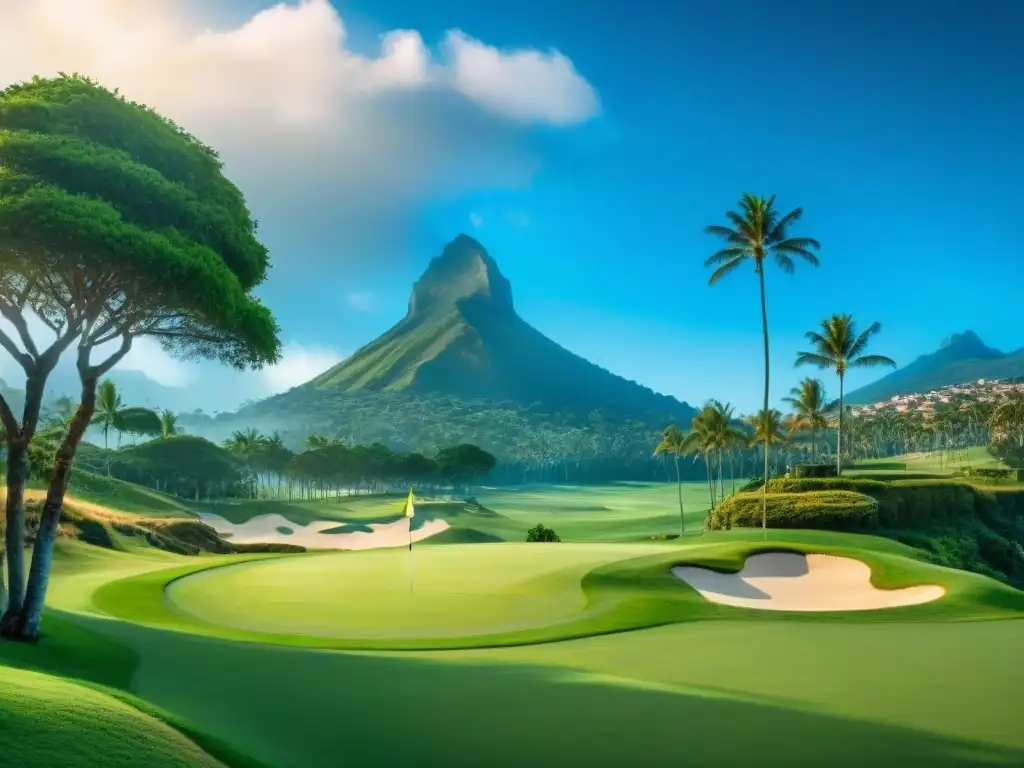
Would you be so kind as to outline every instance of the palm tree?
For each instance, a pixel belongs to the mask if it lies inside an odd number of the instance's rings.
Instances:
[[[725,214],[733,226],[707,226],[706,232],[723,240],[725,247],[707,259],[704,266],[716,268],[709,281],[712,286],[719,280],[745,263],[752,262],[759,280],[764,350],[764,384],[763,411],[769,411],[770,371],[768,323],[766,305],[764,269],[764,260],[772,258],[782,271],[791,274],[795,269],[793,257],[798,256],[815,267],[820,263],[813,251],[821,250],[819,243],[812,238],[787,236],[789,227],[801,218],[803,210],[799,207],[782,216],[774,209],[775,195],[765,198],[744,194],[740,200],[741,212],[729,211]],[[766,518],[768,466],[768,449],[766,444],[764,469],[765,483],[762,502],[763,516]]]
[[[765,538],[767,538],[766,511],[766,497],[768,481],[768,458],[771,445],[786,444],[786,439],[783,435],[783,417],[780,411],[773,409],[764,409],[752,416],[748,417],[748,421],[753,428],[753,433],[749,439],[749,443],[751,447],[762,443],[765,451],[765,470],[762,513],[762,526]]]
[[[725,496],[725,488],[723,472],[723,451],[731,453],[733,447],[746,443],[747,437],[743,431],[733,425],[733,416],[735,409],[732,404],[724,404],[717,400],[712,399],[706,404],[710,409],[708,413],[708,420],[713,443],[717,451],[718,461],[718,479],[722,500]]]
[[[691,419],[691,431],[685,435],[681,448],[682,454],[694,454],[699,453],[703,456],[705,463],[709,490],[710,512],[716,508],[716,496],[711,469],[711,457],[718,448],[718,438],[715,424],[717,417],[715,409],[708,404]]]
[[[679,459],[686,451],[686,439],[683,434],[675,425],[671,425],[664,431],[662,440],[655,449],[654,456],[665,454],[673,455],[677,478],[677,488],[681,527],[681,535],[685,534],[685,523],[683,499],[681,487],[681,477],[679,467]]]
[[[865,354],[869,342],[881,329],[880,323],[876,322],[858,335],[854,319],[848,314],[836,314],[821,322],[822,332],[806,332],[805,337],[814,347],[814,352],[798,352],[796,365],[813,364],[823,369],[832,367],[839,378],[840,389],[836,452],[837,474],[842,474],[842,439],[844,408],[844,389],[845,375],[849,369],[883,366],[896,367],[896,363],[889,357]]]
[[[178,416],[169,410],[163,410],[160,414],[161,425],[162,429],[161,435],[164,440],[174,436],[181,434],[181,429],[178,423]]]
[[[339,440],[322,435],[316,434],[311,434],[306,437],[305,443],[307,450],[314,450],[332,446],[339,443]]]
[[[95,412],[91,424],[101,427],[104,437],[104,445],[106,452],[106,466],[108,478],[110,474],[110,457],[108,437],[111,428],[118,433],[118,443],[122,433],[127,432],[145,435],[159,435],[162,431],[160,417],[154,412],[145,408],[125,407],[113,381],[105,379],[98,386]]]
[[[816,440],[817,432],[828,428],[828,415],[834,405],[827,402],[824,384],[819,378],[803,378],[800,385],[791,389],[790,394],[784,401],[792,406],[794,411],[793,418],[789,421],[790,431],[789,436],[791,440],[798,431],[810,432],[811,440],[811,463],[816,461]]]
[[[261,452],[267,444],[267,438],[256,429],[250,427],[245,430],[236,430],[223,444],[226,450],[239,458],[246,466],[253,480],[252,492],[254,498],[258,497],[258,474],[253,467]]]

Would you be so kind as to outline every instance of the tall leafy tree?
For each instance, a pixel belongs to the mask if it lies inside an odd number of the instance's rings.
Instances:
[[[790,396],[783,400],[793,408],[793,417],[790,421],[790,440],[799,432],[810,433],[811,457],[812,462],[816,461],[817,433],[828,428],[830,413],[834,407],[827,400],[824,384],[820,379],[807,377],[803,379],[798,386],[791,389]]]
[[[789,230],[802,216],[803,208],[796,208],[782,216],[775,210],[775,195],[765,198],[744,193],[739,202],[739,211],[729,211],[725,214],[730,223],[726,226],[714,225],[706,227],[706,232],[724,241],[724,247],[705,261],[705,266],[716,268],[709,281],[712,286],[723,277],[745,264],[752,263],[759,282],[764,352],[764,376],[763,411],[769,411],[770,381],[770,354],[765,282],[765,263],[772,260],[784,273],[791,274],[795,271],[794,258],[799,258],[814,266],[820,264],[815,252],[820,250],[819,242],[809,237],[791,237]],[[768,464],[768,448],[766,443],[764,470],[766,483],[763,490],[763,516],[766,516]]]
[[[110,476],[109,430],[114,430],[118,435],[119,446],[121,434],[126,432],[154,436],[161,434],[162,428],[160,417],[149,409],[125,406],[114,382],[106,378],[97,386],[95,411],[92,420],[92,425],[101,427],[104,437],[104,447],[106,451],[106,461],[107,475]]]
[[[679,463],[680,457],[686,453],[686,437],[675,425],[671,425],[664,431],[661,442],[655,448],[654,455],[671,455],[674,461],[677,479],[677,491],[681,526],[680,531],[681,535],[685,533],[685,526],[684,507],[681,483],[681,477]]]
[[[747,435],[733,424],[734,406],[712,399],[707,404],[709,408],[708,415],[709,430],[717,453],[718,465],[718,480],[722,500],[725,496],[724,467],[723,454],[732,452],[734,448],[747,442]]]
[[[890,357],[865,353],[873,337],[881,331],[881,324],[876,322],[858,334],[855,322],[849,314],[835,314],[821,322],[821,332],[811,331],[804,335],[813,347],[813,351],[798,353],[796,365],[814,365],[823,369],[832,368],[839,378],[840,390],[838,409],[837,440],[836,450],[837,474],[842,472],[842,441],[844,410],[844,384],[847,371],[853,368],[861,368],[885,366],[895,368],[897,364]]]
[[[251,292],[265,277],[269,258],[239,190],[224,177],[217,153],[165,118],[81,76],[62,76],[13,85],[0,93],[0,310],[15,333],[0,332],[0,344],[26,373],[26,401],[20,419],[0,396],[0,412],[13,462],[8,471],[7,544],[10,577],[8,603],[0,628],[7,637],[36,639],[43,609],[58,522],[75,452],[96,411],[98,381],[129,352],[135,339],[149,335],[179,357],[217,359],[240,368],[258,367],[279,358],[278,325]],[[79,405],[57,450],[25,586],[24,494],[27,447],[37,428],[44,385],[62,352],[73,347],[81,386]],[[54,341],[45,348],[32,337],[28,320],[33,316],[50,328]]]
[[[709,492],[710,510],[714,510],[716,506],[716,497],[711,468],[711,458],[718,449],[718,445],[714,423],[717,417],[713,407],[706,405],[691,419],[690,430],[685,436],[680,449],[683,454],[699,454],[704,458]]]

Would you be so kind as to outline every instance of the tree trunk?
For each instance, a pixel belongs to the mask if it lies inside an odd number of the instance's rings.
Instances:
[[[683,500],[681,486],[681,478],[679,466],[679,457],[677,453],[674,457],[675,461],[675,466],[677,477],[677,490],[681,524],[681,537],[685,530],[685,524]]]
[[[24,604],[17,618],[13,633],[17,640],[37,641],[39,635],[39,626],[44,606],[58,525],[63,509],[63,501],[70,478],[76,450],[90,423],[95,409],[96,399],[97,377],[92,376],[83,380],[81,403],[57,452],[33,552]]]
[[[25,585],[25,514],[24,499],[29,469],[27,447],[21,438],[8,444],[7,467],[6,526],[6,556],[8,565],[9,585],[6,608],[0,621],[0,634],[7,635],[23,605]],[[2,560],[0,560],[0,579],[2,576]]]
[[[844,399],[844,377],[841,373],[839,376],[840,386],[839,411],[837,438],[837,475],[841,475],[842,467],[842,439],[843,421]]]
[[[26,579],[25,558],[25,491],[30,470],[28,447],[35,434],[41,409],[47,374],[37,370],[26,378],[25,400],[18,437],[8,433],[6,520],[6,551],[8,582],[8,597],[3,615],[0,619],[0,635],[7,636],[14,632],[18,616],[24,601]],[[3,564],[0,556],[0,570]]]
[[[715,507],[715,494],[714,485],[712,481],[711,465],[709,458],[709,453],[705,452],[704,456],[707,473],[707,478],[709,489],[711,510],[714,511]]]
[[[816,429],[812,426],[811,433],[811,463],[814,464],[816,463]]]
[[[764,379],[763,412],[767,418],[769,406],[770,374],[770,357],[768,324],[766,306],[764,271],[763,259],[757,263],[759,279],[763,333],[765,373]],[[765,539],[767,539],[767,489],[769,470],[769,445],[770,435],[765,434],[764,481],[762,492],[762,526]]]

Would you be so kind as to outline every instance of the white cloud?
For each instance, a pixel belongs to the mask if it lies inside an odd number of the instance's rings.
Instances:
[[[261,293],[291,337],[306,321],[306,307],[355,270],[391,268],[410,248],[424,202],[480,189],[523,188],[541,164],[526,138],[524,123],[564,126],[587,120],[600,110],[595,92],[562,53],[531,50],[501,51],[460,32],[451,32],[434,52],[414,30],[395,30],[384,35],[374,56],[355,53],[342,18],[328,0],[304,0],[267,7],[241,23],[213,25],[210,4],[165,0],[0,0],[0,86],[62,71],[83,73],[165,114],[220,152],[228,176],[244,191],[275,265]],[[292,347],[292,356],[270,371],[238,377],[239,390],[256,391],[266,382],[283,389],[341,359],[330,348]],[[171,386],[209,380],[212,365],[195,366],[171,360],[155,343],[140,340],[119,368],[136,369]]]
[[[365,291],[358,291],[347,294],[346,301],[347,305],[352,309],[363,312],[370,311],[374,306],[374,296],[371,292]]]
[[[265,396],[280,393],[307,382],[324,372],[341,361],[345,357],[336,350],[317,346],[306,346],[296,343],[285,344],[280,362],[263,370],[261,374],[266,386]]]
[[[501,50],[469,37],[459,30],[448,32],[445,43],[452,64],[455,86],[459,91],[494,112],[528,122],[540,122],[555,125],[568,125],[585,121],[598,113],[600,108],[597,93],[589,83],[579,75],[571,61],[555,49],[546,53],[533,49]]]
[[[471,212],[469,216],[470,222],[474,228],[479,229],[483,227],[484,221],[483,216],[480,214],[475,212]]]
[[[196,366],[174,359],[167,354],[153,338],[143,337],[134,340],[131,351],[117,364],[119,370],[134,370],[145,374],[150,378],[163,385],[173,387],[183,387],[192,382],[196,373]],[[117,343],[113,343],[109,349],[105,347],[94,351],[91,358],[98,362],[116,350]]]

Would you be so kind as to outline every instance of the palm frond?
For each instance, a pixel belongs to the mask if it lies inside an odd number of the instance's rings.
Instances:
[[[871,367],[886,366],[896,368],[897,366],[895,361],[888,357],[880,355],[867,355],[856,358],[849,363],[850,367]]]
[[[801,352],[797,354],[796,366],[807,365],[815,365],[821,368],[826,368],[834,366],[836,361],[827,356],[816,353],[806,352]]]
[[[734,260],[727,262],[721,266],[714,272],[709,280],[709,284],[713,285],[719,281],[723,277],[736,269],[743,263],[744,259],[734,259]]]
[[[704,263],[705,268],[736,259],[742,259],[747,256],[749,252],[747,248],[743,246],[732,246],[721,250],[706,259]]]

